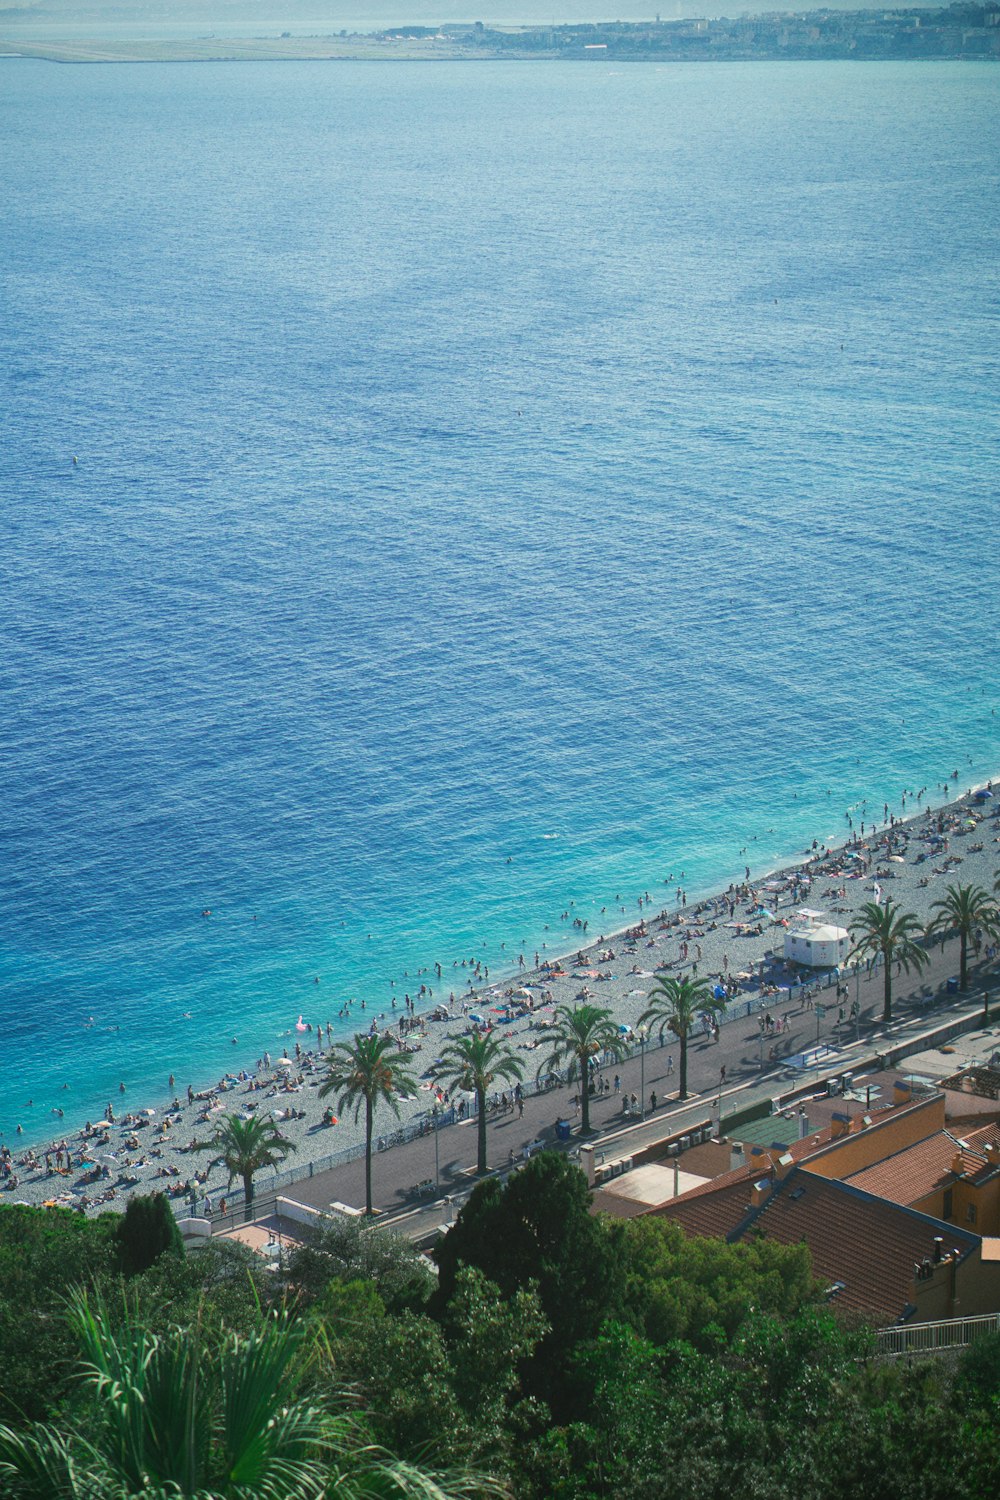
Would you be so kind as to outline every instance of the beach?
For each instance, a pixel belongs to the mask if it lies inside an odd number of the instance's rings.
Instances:
[[[583,1001],[606,1008],[620,1027],[635,1027],[657,973],[707,978],[729,991],[732,1008],[758,1006],[803,978],[782,959],[784,935],[799,910],[808,909],[847,929],[865,901],[890,899],[926,923],[949,883],[978,885],[991,892],[1000,862],[1000,806],[988,785],[955,797],[953,783],[904,794],[896,808],[858,806],[842,814],[847,837],[840,845],[816,844],[779,870],[734,869],[730,887],[704,896],[686,891],[682,875],[603,913],[605,928],[597,933],[581,921],[579,948],[545,961],[540,953],[518,955],[513,970],[489,982],[469,969],[462,989],[415,994],[411,1011],[357,1017],[360,1029],[393,1033],[407,1050],[417,1087],[412,1097],[398,1100],[399,1120],[384,1106],[376,1112],[376,1137],[427,1114],[439,1094],[432,1067],[450,1038],[495,1024],[522,1055],[526,1081],[546,1067],[548,1033],[557,1006]],[[130,1194],[163,1190],[180,1201],[218,1208],[231,1190],[227,1175],[210,1152],[194,1152],[191,1145],[208,1140],[218,1120],[232,1112],[270,1116],[295,1148],[284,1165],[295,1172],[363,1142],[363,1120],[346,1114],[329,1123],[338,1098],[320,1096],[330,1035],[300,1018],[280,1056],[267,1054],[211,1083],[179,1085],[168,1106],[112,1098],[103,1119],[29,1150],[10,1139],[0,1201],[76,1207],[90,1213],[121,1208]],[[260,1173],[258,1190],[266,1190],[270,1172]]]

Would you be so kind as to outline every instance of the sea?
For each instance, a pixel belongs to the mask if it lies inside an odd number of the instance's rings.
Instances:
[[[497,980],[534,961],[637,919],[639,895],[663,906],[763,872],[847,831],[846,814],[900,807],[904,788],[937,801],[997,773],[1000,69],[992,63],[267,63],[64,66],[0,58],[0,1132],[7,1143],[58,1136],[114,1104],[158,1106],[175,1084],[201,1086],[288,1043],[299,1018],[345,1037],[396,1005],[462,994],[477,959]]]

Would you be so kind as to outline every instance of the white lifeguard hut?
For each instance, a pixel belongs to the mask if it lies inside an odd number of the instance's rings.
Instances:
[[[851,947],[850,935],[847,930],[826,920],[824,913],[807,908],[796,911],[794,924],[787,931],[784,941],[784,956],[786,960],[805,966],[819,968],[835,968],[844,962]]]

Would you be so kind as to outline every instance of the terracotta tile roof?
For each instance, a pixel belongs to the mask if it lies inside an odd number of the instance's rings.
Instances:
[[[987,1162],[982,1148],[988,1144],[1000,1144],[1000,1127],[992,1123],[959,1137],[955,1132],[941,1131],[847,1177],[845,1181],[860,1189],[898,1204],[914,1204],[954,1181],[953,1166],[955,1156],[961,1154],[963,1174],[973,1180],[986,1177],[1000,1169],[999,1164]]]
[[[946,1120],[951,1121],[978,1119],[987,1120],[1000,1118],[1000,1101],[959,1090],[944,1088],[946,1104]]]
[[[989,1145],[1000,1147],[1000,1122],[994,1121],[973,1129],[960,1132],[951,1132],[960,1135],[970,1149],[977,1153],[982,1154],[985,1147]]]
[[[689,1235],[723,1237],[732,1242],[757,1233],[783,1244],[806,1243],[811,1251],[815,1275],[832,1286],[839,1285],[835,1305],[890,1324],[903,1316],[911,1294],[914,1265],[933,1253],[935,1236],[942,1235],[948,1248],[957,1247],[964,1257],[979,1243],[979,1237],[842,1183],[814,1175],[806,1168],[794,1167],[762,1206],[749,1208],[749,1173],[740,1181],[718,1180],[651,1211],[678,1222]]]
[[[616,1218],[630,1218],[637,1217],[649,1210],[649,1204],[635,1199],[624,1198],[616,1194],[598,1188],[592,1193],[591,1212],[604,1214]]]
[[[780,1148],[788,1152],[796,1163],[804,1162],[812,1155],[832,1145],[837,1138],[834,1134],[834,1115],[850,1115],[850,1134],[858,1134],[861,1129],[874,1130],[883,1123],[897,1119],[904,1114],[916,1114],[926,1109],[930,1113],[934,1096],[923,1096],[906,1104],[897,1105],[890,1103],[867,1109],[853,1101],[843,1101],[835,1096],[828,1101],[829,1109],[828,1123],[822,1129],[810,1131],[808,1135]],[[866,1117],[871,1123],[867,1127],[861,1123]],[[810,1100],[807,1107],[813,1108]]]

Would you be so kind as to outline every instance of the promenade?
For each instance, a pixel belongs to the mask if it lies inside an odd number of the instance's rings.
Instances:
[[[1000,1048],[1000,991],[994,964],[970,968],[969,987],[963,995],[948,990],[958,966],[958,939],[933,948],[930,966],[919,979],[904,975],[894,981],[893,1024],[882,1026],[883,981],[881,971],[851,981],[847,1012],[857,996],[860,1012],[857,1022],[839,1023],[835,988],[819,992],[812,1007],[802,996],[772,1008],[774,1019],[787,1017],[789,1028],[778,1037],[762,1038],[757,1016],[734,1016],[721,1028],[718,1043],[696,1034],[688,1044],[688,1100],[677,1100],[678,1046],[651,1047],[603,1070],[607,1078],[621,1077],[621,1094],[594,1094],[590,1111],[596,1162],[608,1153],[608,1138],[627,1130],[627,1137],[613,1154],[625,1154],[710,1116],[716,1122],[746,1105],[779,1097],[833,1074],[877,1067],[876,1059],[914,1047],[924,1035],[949,1023],[969,1023],[962,1029],[982,1031],[983,990],[991,994],[991,1018],[982,1040],[984,1053]],[[470,1119],[373,1155],[373,1199],[377,1212],[391,1221],[413,1213],[421,1229],[446,1222],[475,1184],[476,1122]],[[487,1129],[488,1163],[502,1173],[538,1146],[574,1151],[580,1146],[579,1120],[573,1104],[577,1083],[525,1098],[523,1116],[514,1111],[490,1118]],[[306,1177],[281,1190],[283,1196],[321,1211],[336,1203],[360,1209],[364,1204],[364,1158],[360,1157],[341,1166]],[[645,1100],[645,1121],[624,1117],[621,1101],[633,1093]],[[811,1069],[791,1065],[786,1061],[818,1046],[830,1048]],[[262,1182],[257,1212],[264,1212],[274,1200]],[[561,1119],[571,1122],[570,1141],[559,1141],[556,1126]],[[376,1131],[387,1128],[392,1116],[376,1116]],[[781,1050],[777,1059],[767,1057],[772,1045]],[[650,1096],[656,1093],[656,1110],[650,1110]],[[418,1194],[417,1184],[430,1184]]]

